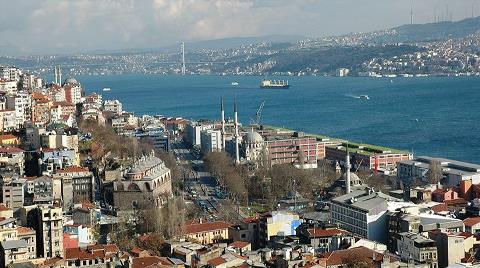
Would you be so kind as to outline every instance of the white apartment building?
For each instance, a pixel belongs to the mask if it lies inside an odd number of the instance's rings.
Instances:
[[[16,67],[4,66],[0,66],[0,79],[9,80],[17,82],[20,80],[21,73],[22,74],[20,69]]]
[[[104,103],[104,109],[105,111],[114,113],[118,115],[121,115],[123,111],[121,102],[117,100],[106,100]]]
[[[438,256],[436,242],[419,234],[409,232],[399,233],[400,238],[397,241],[397,245],[398,253],[403,261],[414,260],[416,264],[427,264],[431,268],[438,268]]]
[[[186,129],[188,142],[193,146],[199,146],[201,143],[201,131],[213,129],[214,127],[215,126],[211,123],[197,122],[192,121],[187,125]]]
[[[7,132],[12,131],[15,129],[16,125],[16,121],[15,110],[11,109],[7,109],[5,110],[0,110],[0,131],[3,132]]]
[[[201,144],[201,150],[203,154],[206,154],[212,152],[217,152],[222,150],[222,135],[220,130],[205,130],[200,132]]]
[[[372,188],[366,187],[363,189],[353,190],[352,192],[335,198],[331,200],[331,205],[330,210],[332,222],[340,224],[340,227],[352,233],[368,239],[383,243],[385,243],[387,239],[386,221],[387,219],[388,201],[396,201],[398,200],[380,192],[375,192]]]
[[[21,128],[27,121],[31,121],[31,114],[32,106],[31,95],[27,92],[19,92],[16,94],[11,96],[7,96],[7,108],[15,110],[15,123],[17,128]]]
[[[2,79],[0,77],[0,92],[11,95],[15,94],[17,91],[17,81],[8,80]]]

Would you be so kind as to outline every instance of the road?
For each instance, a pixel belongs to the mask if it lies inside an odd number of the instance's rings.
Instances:
[[[172,146],[172,151],[175,155],[179,166],[184,175],[184,183],[185,187],[184,192],[184,196],[186,200],[190,200],[201,208],[204,213],[205,217],[214,220],[218,219],[220,214],[230,213],[231,216],[241,219],[248,217],[242,211],[232,208],[230,204],[226,208],[228,201],[223,198],[219,198],[218,194],[219,188],[217,182],[211,174],[207,170],[199,154],[194,152],[188,145],[182,142],[175,142]]]

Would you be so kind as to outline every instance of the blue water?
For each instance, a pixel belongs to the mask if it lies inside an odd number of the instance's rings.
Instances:
[[[124,109],[140,114],[175,116],[198,119],[218,119],[220,98],[225,98],[227,116],[232,116],[234,95],[237,99],[240,119],[244,124],[249,123],[261,102],[265,100],[261,123],[280,126],[303,131],[408,150],[418,155],[437,156],[478,163],[480,150],[480,78],[467,77],[457,78],[442,77],[428,78],[398,78],[392,79],[363,78],[305,77],[289,77],[291,88],[287,90],[262,90],[258,88],[260,77],[204,76],[172,76],[116,75],[111,76],[83,76],[77,77],[87,92],[99,92],[107,99],[119,99],[124,105]],[[358,99],[358,95],[368,95],[370,100]],[[111,87],[111,92],[101,92],[103,87]],[[236,87],[229,85],[233,81],[237,81],[241,84]]]

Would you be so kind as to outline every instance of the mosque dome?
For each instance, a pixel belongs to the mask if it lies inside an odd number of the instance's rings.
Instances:
[[[358,176],[358,175],[352,172],[350,172],[350,178],[351,184],[352,186],[361,185],[362,183],[361,179]],[[344,175],[343,173],[340,179],[346,182],[347,176],[345,172]]]
[[[64,84],[78,84],[78,81],[74,78],[67,78],[64,82]]]
[[[262,136],[258,133],[253,131],[249,131],[245,136],[245,139],[246,143],[262,143],[264,141]]]

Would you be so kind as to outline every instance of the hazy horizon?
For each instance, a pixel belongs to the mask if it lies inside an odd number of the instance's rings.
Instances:
[[[297,35],[309,37],[318,37],[345,34],[355,32],[366,32],[394,27],[410,23],[410,11],[413,6],[413,23],[433,23],[436,17],[457,20],[480,15],[480,2],[473,0],[236,0],[147,0],[143,1],[127,0],[58,0],[16,1],[0,0],[4,8],[0,22],[0,55],[56,54],[133,49],[158,48],[175,44],[184,41],[189,42],[236,37],[245,37],[275,35]]]

